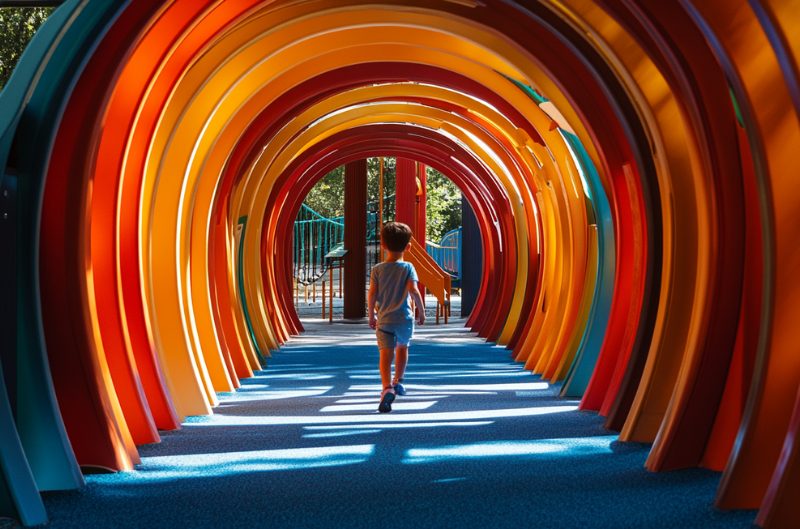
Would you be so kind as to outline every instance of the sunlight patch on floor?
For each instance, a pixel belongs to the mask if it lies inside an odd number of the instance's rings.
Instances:
[[[366,462],[375,450],[375,445],[371,444],[340,446],[265,450],[144,457],[136,472],[129,475],[128,483],[175,480],[197,478],[220,477],[250,472],[281,471],[347,465]]]
[[[418,390],[439,391],[503,391],[544,390],[550,388],[547,382],[515,383],[479,384],[463,384],[459,385],[451,384],[438,384],[434,385],[418,384],[406,384],[404,381],[404,385],[408,391]],[[373,385],[353,385],[350,389],[355,391],[362,390],[381,390],[381,386],[378,383]]]
[[[377,402],[376,403],[360,404],[334,405],[326,406],[319,411],[323,412],[339,412],[362,411],[375,411]],[[437,403],[437,401],[409,402],[395,402],[392,406],[392,411],[399,411],[422,410],[429,408]]]
[[[380,395],[382,388],[380,385],[375,385],[373,390],[365,391],[348,391],[341,395],[341,397],[367,397]],[[496,395],[498,392],[478,391],[448,391],[448,395]],[[413,396],[427,396],[432,399],[434,395],[439,395],[442,393],[438,391],[423,391],[415,390]],[[408,398],[412,395],[407,395],[402,398]],[[409,386],[406,387],[408,391]]]
[[[305,434],[302,437],[306,439],[323,438],[328,438],[343,437],[357,435],[375,434],[381,432],[381,429],[349,429],[347,430],[341,430],[326,432]]]
[[[493,424],[494,421],[455,421],[451,422],[431,422],[409,423],[373,423],[366,426],[352,424],[311,426],[304,427],[305,430],[314,431],[318,431],[347,429],[349,430],[361,428],[391,429],[408,428],[426,428],[459,427],[484,426]]]
[[[312,397],[322,395],[334,388],[331,385],[324,387],[317,387],[287,390],[256,390],[240,392],[230,394],[220,395],[220,401],[221,405],[230,405],[242,402],[251,401],[259,401],[280,400],[307,397]]]
[[[335,404],[359,404],[374,403],[376,406],[380,400],[380,394],[371,394],[372,398],[347,398],[335,401]],[[453,395],[435,394],[419,394],[417,395],[406,395],[402,396],[402,400],[419,400],[442,399]]]
[[[323,424],[360,423],[373,423],[379,420],[386,422],[456,421],[535,416],[576,411],[578,406],[544,406],[504,409],[476,410],[449,412],[415,413],[399,413],[388,416],[375,412],[371,414],[353,415],[325,416],[314,415],[308,416],[259,416],[213,415],[205,418],[201,421],[192,423],[192,427],[239,426],[314,425]]]
[[[561,456],[568,455],[586,455],[612,452],[610,445],[618,436],[604,436],[600,437],[551,439],[522,441],[493,441],[489,442],[428,448],[421,448],[409,449],[402,463],[411,464],[438,462],[452,460],[465,460],[492,457],[510,458],[557,454]]]

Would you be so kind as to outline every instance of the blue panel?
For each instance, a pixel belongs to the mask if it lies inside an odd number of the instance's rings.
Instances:
[[[462,197],[462,224],[461,289],[461,317],[467,317],[472,312],[480,290],[482,273],[483,253],[479,227],[474,213],[468,202]]]

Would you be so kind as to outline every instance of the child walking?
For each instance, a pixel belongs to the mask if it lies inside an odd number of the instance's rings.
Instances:
[[[417,285],[418,279],[417,273],[413,265],[403,260],[403,256],[412,236],[411,229],[405,223],[391,222],[385,225],[381,232],[381,245],[388,253],[387,259],[372,268],[368,296],[368,311],[370,327],[376,330],[377,342],[380,354],[379,368],[383,389],[378,411],[382,413],[390,412],[392,403],[397,395],[404,395],[405,391],[402,382],[408,359],[408,349],[414,330],[414,309],[409,302],[410,297],[417,309],[419,325],[424,324],[425,318],[423,302]],[[394,378],[391,372],[393,360],[395,364]]]

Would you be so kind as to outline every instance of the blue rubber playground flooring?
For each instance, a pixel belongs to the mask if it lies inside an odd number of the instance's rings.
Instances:
[[[421,327],[412,349],[406,378],[407,396],[397,398],[391,414],[376,413],[380,388],[374,339],[365,325],[315,324],[271,357],[266,368],[234,394],[221,394],[221,404],[210,417],[189,417],[180,431],[164,432],[162,443],[141,447],[142,464],[133,472],[87,476],[88,486],[77,492],[46,493],[45,498],[52,528],[375,528],[400,529],[439,528],[672,528],[751,527],[755,511],[719,512],[712,505],[720,474],[700,469],[651,474],[643,468],[649,446],[618,442],[596,414],[577,411],[577,401],[557,398],[557,390],[511,361],[508,350],[484,343],[457,325]]]

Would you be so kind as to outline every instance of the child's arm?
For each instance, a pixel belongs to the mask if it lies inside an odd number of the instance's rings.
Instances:
[[[371,280],[370,287],[368,293],[368,312],[369,324],[370,328],[375,329],[377,324],[375,310],[377,290],[375,286],[375,282]]]
[[[418,316],[418,321],[420,325],[424,324],[425,318],[425,311],[423,301],[419,290],[417,286],[417,281],[408,278],[407,283],[407,287],[408,291],[411,296],[414,303],[417,308]]]

